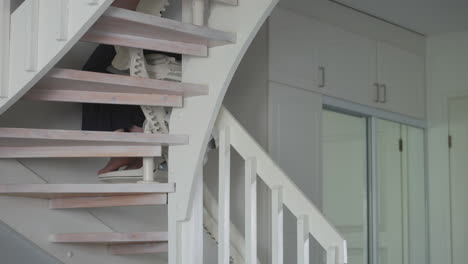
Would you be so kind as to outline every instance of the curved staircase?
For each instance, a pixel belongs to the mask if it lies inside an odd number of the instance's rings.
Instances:
[[[143,183],[115,184],[49,183],[20,162],[5,163],[11,171],[21,171],[17,177],[2,175],[0,190],[0,208],[8,214],[0,214],[0,220],[64,263],[166,263],[175,264],[202,263],[200,239],[203,217],[203,188],[201,170],[207,146],[226,91],[241,60],[254,37],[276,4],[278,0],[213,0],[209,6],[202,0],[183,0],[183,22],[122,9],[110,6],[114,0],[26,0],[9,18],[9,0],[0,5],[0,21],[4,21],[0,30],[2,41],[0,48],[0,115],[20,99],[56,102],[117,104],[173,107],[169,134],[140,134],[21,128],[0,128],[0,159],[86,157],[158,157],[162,155],[162,147],[169,147],[169,162],[168,183],[154,182],[152,166],[143,165]],[[183,54],[183,82],[177,82],[55,68],[56,64],[78,41],[82,41],[147,49]],[[241,243],[238,234],[233,242],[230,236],[229,203],[229,131],[221,118],[217,127],[221,136],[219,213],[217,219],[219,228],[216,237],[219,243],[218,264],[227,264],[231,261],[230,244],[246,249],[234,259],[247,264],[257,263],[255,226],[256,216],[254,203],[246,204],[246,222],[250,228]],[[291,198],[298,199],[302,207],[293,209],[298,214],[302,237],[301,243],[308,243],[309,232],[329,251],[328,264],[346,264],[346,247],[343,240],[309,202],[303,198],[297,188],[280,173],[272,182],[276,201],[273,212],[282,212],[281,191],[284,187],[285,205],[294,207]],[[92,208],[106,208],[144,206],[168,206],[168,229],[161,232],[119,232],[95,213]],[[255,187],[257,169],[254,157],[250,157],[246,171],[250,185],[246,185],[246,195],[255,201]],[[282,254],[281,235],[274,236],[273,264],[283,263]],[[279,234],[282,221],[278,214],[273,214],[274,234]],[[168,252],[168,260],[163,258],[155,262],[146,254]],[[308,263],[308,248],[304,246],[297,252],[302,256],[299,263]],[[36,229],[28,223],[28,215],[38,221]],[[41,224],[41,220],[54,218],[53,223]],[[253,151],[252,155],[259,155],[264,159],[265,152]],[[236,126],[230,117],[228,126]],[[245,133],[240,128],[233,133]],[[248,136],[243,135],[242,139],[251,140]]]

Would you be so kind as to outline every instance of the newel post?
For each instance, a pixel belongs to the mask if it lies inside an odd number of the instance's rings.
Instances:
[[[10,16],[11,16],[10,12],[11,0],[2,0],[0,3],[0,97],[8,97],[9,79],[9,60],[10,38]]]

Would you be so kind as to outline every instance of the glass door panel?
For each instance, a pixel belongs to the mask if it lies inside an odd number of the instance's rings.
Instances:
[[[420,129],[384,120],[377,120],[377,143],[377,173],[376,177],[377,183],[377,201],[373,201],[378,213],[377,228],[378,264],[390,264],[394,263],[409,264],[426,264],[427,247],[426,197],[424,155],[424,132]]]
[[[323,204],[323,212],[329,221],[331,221],[348,242],[349,264],[367,264],[367,258],[367,174],[367,125],[366,118],[353,116],[330,111],[323,111],[323,129],[322,133],[323,151],[323,190],[322,194]]]

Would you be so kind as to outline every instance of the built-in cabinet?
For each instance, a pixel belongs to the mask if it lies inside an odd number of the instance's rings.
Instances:
[[[270,18],[270,80],[353,102],[421,119],[425,119],[424,57],[375,39],[348,31],[312,18],[299,15],[283,9],[275,9]]]

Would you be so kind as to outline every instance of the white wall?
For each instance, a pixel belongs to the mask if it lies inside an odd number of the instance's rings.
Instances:
[[[429,120],[428,140],[429,170],[429,195],[430,247],[431,263],[435,264],[442,263],[451,263],[451,237],[450,186],[449,163],[449,155],[447,142],[448,134],[448,98],[456,96],[468,95],[468,32],[462,32],[438,36],[428,37],[427,59],[428,116]],[[458,232],[463,230],[452,230]]]

